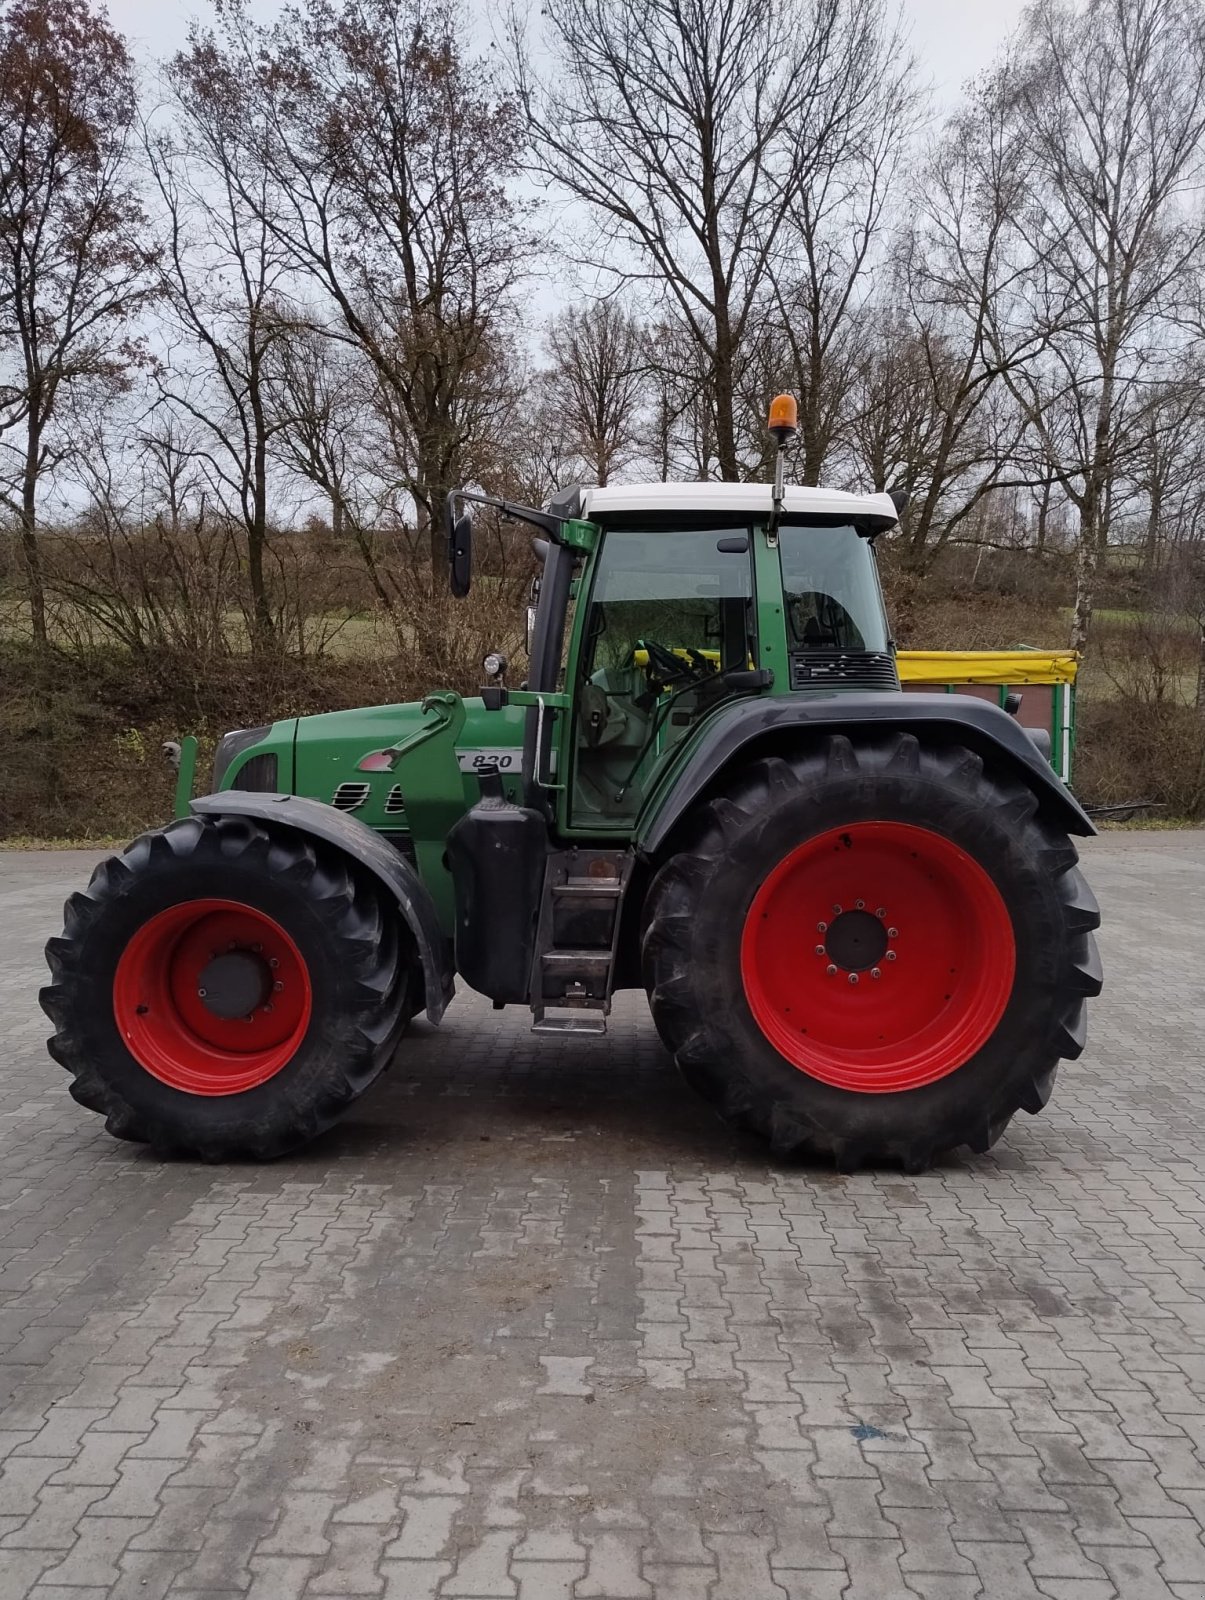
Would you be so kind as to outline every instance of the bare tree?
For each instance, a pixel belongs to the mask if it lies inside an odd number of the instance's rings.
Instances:
[[[171,93],[169,127],[152,124],[145,133],[149,166],[162,206],[166,239],[161,276],[175,341],[158,373],[164,399],[191,420],[213,489],[245,537],[251,642],[260,649],[271,641],[275,628],[265,568],[269,528],[270,447],[281,423],[272,410],[272,352],[290,336],[289,255],[265,222],[270,180],[255,142],[246,138],[245,108],[230,98],[222,75],[214,73],[209,40],[195,33],[188,48],[170,62],[165,76]]]
[[[682,426],[699,422],[690,428],[696,439],[703,434],[703,448],[697,453],[694,476],[704,481],[710,477],[713,452],[710,446],[712,409],[705,391],[705,377],[701,374],[699,384],[691,384],[693,357],[698,353],[692,339],[668,318],[652,324],[648,331],[648,368],[649,402],[643,449],[659,481],[667,482],[676,472]]]
[[[529,505],[544,505],[554,493],[581,477],[583,469],[582,455],[568,425],[565,409],[557,392],[550,370],[536,370],[523,386],[514,409],[509,439],[504,440],[498,475],[487,480],[507,497]]]
[[[639,322],[611,299],[594,300],[584,311],[571,306],[552,320],[547,331],[547,346],[552,362],[550,375],[558,403],[563,407],[569,435],[600,486],[606,485],[612,472],[624,466],[637,448],[647,372],[644,332]]]
[[[350,539],[358,551],[377,602],[401,639],[399,576],[382,557],[381,527],[393,484],[380,462],[388,458],[387,433],[380,425],[379,408],[374,407],[375,372],[359,353],[317,327],[296,333],[276,346],[271,357],[273,406],[278,425],[273,443],[282,465],[321,492],[330,506],[331,531],[337,544]]]
[[[826,137],[804,147],[772,267],[775,305],[768,329],[786,357],[784,383],[799,396],[798,477],[804,484],[817,484],[848,413],[846,401],[863,345],[860,325],[869,307],[873,268],[878,264],[886,211],[903,157],[915,138],[923,105],[914,60],[898,16],[890,14],[883,0],[848,0],[844,47],[835,54],[828,92],[843,110]],[[764,412],[764,392],[756,410]]]
[[[1024,295],[1033,259],[1018,231],[1014,215],[1025,194],[1031,160],[1025,136],[1001,90],[1006,72],[975,84],[965,103],[921,155],[908,188],[909,225],[900,239],[890,291],[894,309],[861,371],[862,417],[854,427],[880,476],[890,473],[911,498],[899,540],[906,586],[924,578],[938,552],[969,520],[984,499],[1004,487],[1027,486],[1043,475],[1022,450],[1026,419],[1000,380],[1012,372],[1024,372],[1045,347],[1049,329],[1032,321]]]
[[[716,465],[724,480],[743,476],[737,438],[737,382],[746,338],[766,307],[771,266],[789,208],[805,175],[817,170],[821,152],[841,143],[853,111],[849,62],[859,34],[851,19],[859,0],[647,0],[644,5],[610,0],[544,0],[545,58],[555,66],[541,83],[520,28],[514,28],[518,81],[539,173],[591,210],[599,237],[590,265],[645,287],[683,322],[710,378]]]
[[[130,170],[130,133],[134,115],[134,85],[125,44],[87,0],[18,0],[0,18],[0,494],[19,525],[33,637],[41,645],[47,640],[45,589],[38,540],[39,488],[69,450],[71,440],[54,426],[70,391],[119,387],[137,353],[129,324],[148,293],[144,219]]]
[[[464,55],[464,20],[451,0],[356,0],[338,9],[327,0],[304,0],[268,29],[255,25],[244,0],[227,0],[219,14],[221,33],[207,38],[210,75],[241,112],[238,125],[257,140],[273,178],[270,192],[251,185],[242,193],[293,263],[330,297],[346,338],[360,348],[375,370],[379,396],[387,408],[391,439],[436,567],[444,561],[438,509],[445,492],[467,472],[465,448],[512,404],[505,377],[514,357],[507,338],[514,316],[512,289],[524,268],[524,209],[509,189],[518,161],[520,122],[515,104],[493,87],[487,66]]]
[[[1027,195],[1017,209],[1034,259],[1027,292],[1036,320],[1050,331],[1048,358],[1009,371],[1008,380],[1054,476],[1078,513],[1077,589],[1070,644],[1081,649],[1089,637],[1097,576],[1128,456],[1142,436],[1151,387],[1182,361],[1170,321],[1184,293],[1186,272],[1203,247],[1197,194],[1202,178],[1202,139],[1205,134],[1205,18],[1192,0],[1096,0],[1080,11],[1061,0],[1040,0],[1026,16],[1008,88],[1016,126],[1033,154]]]

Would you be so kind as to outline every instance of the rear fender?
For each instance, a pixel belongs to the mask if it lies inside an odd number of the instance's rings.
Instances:
[[[291,827],[338,848],[373,875],[394,899],[413,937],[422,968],[426,1014],[433,1023],[438,1023],[454,991],[452,971],[433,900],[414,867],[378,834],[353,816],[313,799],[287,795],[231,790],[192,800],[191,811],[202,816],[241,816]]]
[[[777,751],[800,739],[834,733],[882,735],[901,730],[935,742],[961,744],[1020,779],[1033,791],[1042,809],[1067,833],[1090,836],[1097,831],[1082,808],[1016,720],[997,706],[968,696],[879,692],[806,698],[741,700],[721,710],[704,726],[651,800],[637,827],[637,842],[642,855],[656,854],[687,809],[712,786],[731,762]]]

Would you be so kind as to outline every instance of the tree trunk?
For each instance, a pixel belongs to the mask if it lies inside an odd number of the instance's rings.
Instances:
[[[271,611],[266,593],[263,558],[266,545],[266,498],[258,485],[254,497],[253,521],[248,530],[248,572],[252,603],[252,650],[262,650],[271,642],[274,631]]]
[[[251,400],[255,429],[255,438],[252,462],[252,520],[248,530],[248,568],[253,610],[252,650],[262,650],[271,642],[274,632],[273,621],[265,586],[263,560],[267,539],[267,433],[259,386],[257,361],[253,352]]]
[[[37,531],[38,462],[40,453],[40,431],[31,425],[27,434],[22,486],[22,508],[20,522],[22,552],[25,568],[32,634],[36,646],[45,647],[48,641],[44,581]]]
[[[1117,346],[1112,341],[1102,363],[1102,389],[1094,427],[1093,454],[1086,480],[1080,519],[1080,546],[1077,557],[1076,595],[1069,647],[1078,652],[1085,650],[1091,628],[1097,574],[1102,554],[1107,543],[1111,500],[1111,426]]]
[[[1051,494],[1051,485],[1048,480],[1043,486],[1039,505],[1036,532],[1037,539],[1036,548],[1037,552],[1040,556],[1045,553],[1048,534],[1048,530]]]
[[[1090,632],[1094,606],[1095,588],[1100,555],[1099,532],[1096,526],[1096,517],[1090,500],[1081,513],[1079,546],[1076,567],[1076,595],[1069,644],[1070,649],[1081,652],[1085,649]]]
[[[740,481],[740,472],[735,439],[734,396],[734,351],[727,306],[717,304],[713,374],[716,438],[716,452],[722,480],[728,482]],[[706,462],[702,473],[706,476]]]
[[[1199,632],[1196,695],[1195,702],[1197,713],[1205,721],[1205,614],[1199,618],[1198,625]]]

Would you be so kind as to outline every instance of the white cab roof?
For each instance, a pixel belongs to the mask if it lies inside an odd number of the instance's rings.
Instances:
[[[768,517],[772,504],[771,484],[712,482],[657,482],[584,488],[581,514],[585,519],[604,518],[610,513],[685,511],[700,513],[747,514],[751,519]],[[785,488],[784,513],[791,516],[811,516],[879,517],[895,521],[898,514],[888,494],[855,494],[837,490],[789,485]]]

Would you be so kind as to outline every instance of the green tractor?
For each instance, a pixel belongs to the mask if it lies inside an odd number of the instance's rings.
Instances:
[[[227,734],[218,745],[211,794],[191,799],[191,740],[182,765],[177,820],[137,838],[67,901],[64,933],[48,944],[50,1053],[72,1076],[71,1093],[116,1135],[206,1159],[278,1157],[326,1129],[390,1062],[414,1013],[439,1023],[459,978],[497,1006],[529,1006],[537,1033],[602,1034],[616,990],[644,988],[658,1032],[687,1081],[732,1123],[766,1137],[775,1154],[820,1153],[846,1171],[869,1159],[917,1170],[951,1147],[989,1148],[1018,1109],[1041,1110],[1060,1062],[1083,1049],[1086,1000],[1102,986],[1094,936],[1100,917],[1069,837],[1095,831],[1036,743],[1005,709],[966,696],[901,693],[873,545],[899,518],[894,498],[784,486],[781,446],[793,430],[793,403],[781,396],[770,414],[779,449],[774,487],[720,482],[572,489],[539,511],[464,491],[448,498],[452,589],[469,592],[474,501],[536,530],[526,681],[511,688],[503,658],[487,656],[480,698],[436,691],[422,701],[292,719]]]

